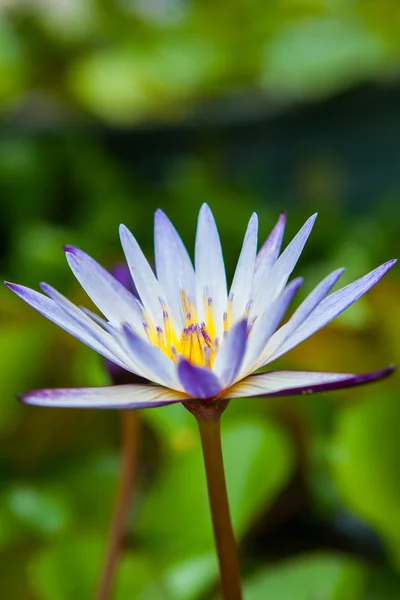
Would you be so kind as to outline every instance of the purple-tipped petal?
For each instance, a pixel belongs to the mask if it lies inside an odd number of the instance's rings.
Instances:
[[[184,326],[184,320],[186,316],[183,312],[181,297],[181,290],[184,290],[189,298],[195,300],[195,275],[192,262],[185,246],[180,236],[171,222],[162,210],[158,209],[155,214],[154,225],[155,262],[157,277],[163,289],[166,299],[173,313],[173,319],[182,329]]]
[[[392,366],[373,372],[362,374],[351,374],[319,372],[273,371],[250,376],[244,380],[236,384],[222,396],[228,399],[246,397],[266,397],[275,396],[304,395],[320,392],[337,390],[360,385],[380,380],[390,375],[394,370],[395,366]]]
[[[286,353],[329,323],[362,296],[378,282],[394,265],[398,261],[392,260],[387,262],[358,280],[331,294],[323,300],[303,323],[286,341],[274,355],[274,359]]]
[[[196,308],[198,313],[199,321],[205,320],[204,309],[204,291],[207,287],[210,298],[212,298],[216,323],[217,337],[221,338],[223,327],[223,313],[226,309],[227,297],[227,288],[225,267],[219,235],[215,220],[210,208],[207,204],[203,204],[199,212],[195,245],[195,266],[196,288]]]
[[[253,287],[253,294],[257,293],[261,281],[265,281],[266,276],[278,258],[282,243],[286,224],[286,213],[282,212],[275,226],[259,251],[256,258],[255,267],[255,271]]]
[[[251,294],[253,283],[255,264],[257,249],[258,223],[258,217],[254,212],[249,221],[232,283],[230,290],[230,297],[232,297],[232,318],[234,322],[243,315]]]
[[[57,325],[93,349],[104,357],[109,359],[123,367],[128,368],[124,362],[122,362],[120,357],[110,350],[109,340],[105,343],[104,332],[94,323],[90,326],[84,326],[82,322],[77,320],[52,300],[46,296],[31,289],[17,284],[6,282],[7,287],[15,293],[36,310]]]
[[[177,373],[176,364],[169,358],[157,347],[144,340],[128,326],[123,326],[123,338],[126,344],[128,350],[140,368],[139,374],[154,382],[182,391]]]
[[[134,409],[155,407],[183,401],[189,398],[188,395],[161,387],[150,385],[130,384],[114,386],[91,388],[61,389],[45,389],[33,391],[20,395],[21,402],[31,405],[47,407],[123,409]]]
[[[241,377],[259,368],[263,353],[269,339],[276,330],[288,309],[291,302],[303,282],[303,278],[297,278],[290,283],[285,289],[281,295],[264,313],[261,317],[255,321],[248,345],[248,351],[244,361]]]
[[[205,399],[215,398],[222,391],[223,387],[221,383],[213,372],[206,368],[197,367],[183,359],[178,366],[178,372],[180,380],[184,389],[192,398]]]
[[[66,246],[66,257],[69,265],[76,278],[88,295],[99,309],[112,324],[127,322],[139,328],[142,321],[141,310],[135,297],[105,269],[99,265],[96,261],[79,249],[70,246]]]
[[[296,265],[304,247],[312,230],[317,214],[313,214],[306,222],[297,234],[288,245],[279,257],[270,271],[269,270],[264,279],[260,281],[259,290],[253,299],[253,304],[251,314],[256,315],[261,315],[271,302],[271,301],[279,297]]]
[[[229,387],[236,378],[240,370],[246,350],[248,335],[248,324],[247,319],[243,319],[232,327],[229,331],[217,355],[213,366],[213,370],[222,383],[223,387]]]

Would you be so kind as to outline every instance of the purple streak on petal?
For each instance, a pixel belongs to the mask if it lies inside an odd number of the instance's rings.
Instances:
[[[395,259],[387,262],[363,277],[326,297],[296,331],[291,335],[274,356],[274,359],[284,354],[296,346],[329,323],[362,296],[378,282],[394,265],[397,261]]]
[[[220,380],[224,387],[230,386],[237,376],[241,367],[247,346],[248,332],[248,322],[246,318],[237,323],[228,331],[226,339],[224,340],[216,358],[215,362],[213,366],[213,370]]]
[[[274,371],[249,376],[247,379],[232,387],[223,397],[229,398],[250,397],[274,397],[296,395],[306,395],[321,392],[325,392],[348,388],[380,380],[389,376],[396,369],[393,365],[377,371],[361,374],[350,374],[318,372]],[[289,385],[292,379],[293,385]],[[296,385],[296,378],[299,383]]]
[[[286,224],[286,213],[284,210],[280,215],[279,219],[268,237],[260,249],[257,255],[255,268],[257,272],[261,265],[264,269],[266,266],[271,267],[278,258],[282,243]]]
[[[61,389],[45,389],[28,392],[19,396],[20,401],[26,404],[40,406],[50,407],[122,409],[132,409],[156,407],[184,401],[188,396],[159,386],[131,384],[125,385],[91,388]]]
[[[178,364],[178,374],[183,387],[188,394],[194,398],[203,399],[210,399],[214,398],[222,391],[223,387],[221,383],[213,372],[206,368],[197,367],[184,359]]]

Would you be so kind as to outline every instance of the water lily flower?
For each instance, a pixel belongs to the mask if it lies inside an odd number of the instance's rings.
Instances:
[[[76,306],[47,283],[40,284],[43,294],[23,286],[6,282],[9,288],[46,317],[120,367],[153,383],[76,389],[46,389],[24,393],[21,398],[24,403],[42,406],[132,409],[166,405],[177,402],[207,404],[254,396],[278,396],[319,392],[353,386],[382,378],[391,372],[391,367],[362,375],[324,372],[305,372],[270,370],[254,374],[258,370],[266,367],[326,325],[363,295],[385,275],[396,261],[390,260],[348,286],[330,293],[344,270],[339,269],[328,275],[306,298],[283,326],[279,326],[302,282],[301,277],[288,282],[312,229],[316,216],[310,217],[284,251],[280,253],[285,224],[285,213],[281,216],[263,246],[257,251],[258,218],[252,215],[248,224],[233,280],[228,291],[223,255],[216,223],[208,205],[204,204],[199,213],[196,237],[194,266],[178,233],[163,211],[155,212],[155,275],[133,234],[123,224],[120,229],[121,242],[138,295],[134,295],[98,263],[78,248],[66,246],[66,258],[74,275],[103,316]]]

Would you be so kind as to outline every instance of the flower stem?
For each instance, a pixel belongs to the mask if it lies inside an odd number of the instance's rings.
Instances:
[[[212,419],[205,419],[196,415],[199,428],[205,465],[209,499],[215,540],[219,562],[220,580],[223,598],[227,600],[242,600],[241,584],[239,566],[236,547],[230,515],[226,485],[221,444],[220,415]]]
[[[127,523],[129,508],[133,490],[133,486],[137,468],[137,450],[139,438],[139,419],[137,411],[132,410],[130,411],[121,411],[122,427],[122,442],[120,472],[120,476],[117,494],[108,538],[106,555],[95,599],[98,600],[108,600],[111,592],[117,567]]]

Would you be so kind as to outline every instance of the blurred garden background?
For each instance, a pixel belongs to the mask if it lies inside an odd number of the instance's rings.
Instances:
[[[219,224],[228,272],[232,276],[248,218],[254,210],[260,215],[261,238],[265,238],[283,208],[288,210],[287,243],[310,214],[319,210],[319,218],[295,273],[306,277],[297,302],[328,272],[345,265],[344,285],[400,253],[400,3],[396,0],[114,0],[0,0],[0,271],[3,278],[34,287],[46,280],[76,302],[90,306],[66,264],[61,244],[77,244],[109,269],[122,259],[117,228],[122,221],[131,229],[152,260],[152,218],[158,206],[170,216],[192,253],[197,212],[202,202],[209,202]],[[238,536],[246,600],[400,600],[400,410],[399,375],[385,381],[358,389],[306,397],[232,401],[223,418],[223,443],[234,524]],[[31,309],[4,287],[0,292],[0,596],[9,600],[86,600],[92,598],[100,572],[117,480],[121,415],[115,412],[40,409],[19,405],[15,394],[32,388],[105,385],[110,381],[101,358]],[[208,600],[216,598],[216,567],[203,468],[195,420],[181,405],[140,412],[139,469],[124,550],[116,582],[114,600]],[[279,368],[357,372],[372,370],[400,361],[399,268],[395,269],[381,283],[332,324],[279,361]]]

